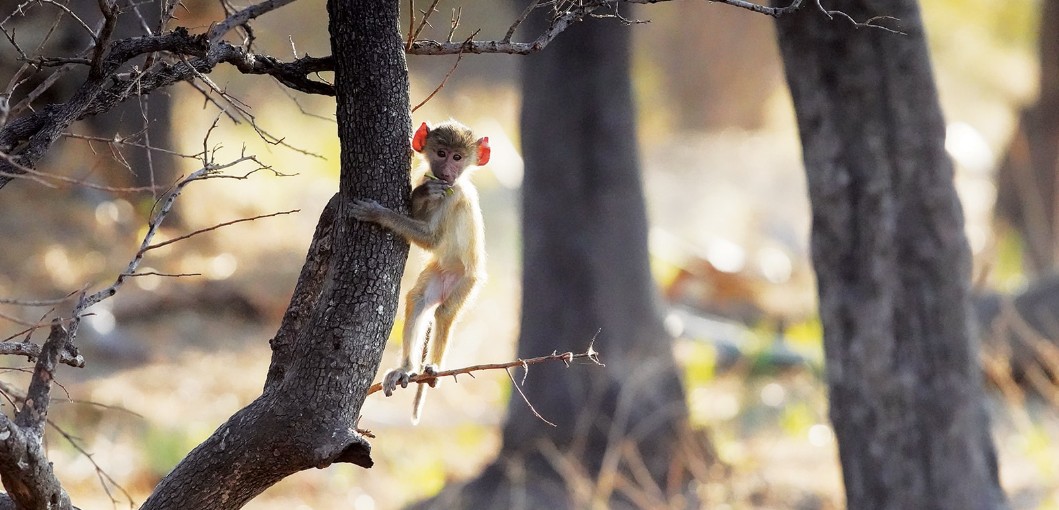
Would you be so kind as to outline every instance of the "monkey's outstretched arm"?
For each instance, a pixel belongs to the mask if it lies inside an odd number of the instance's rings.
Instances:
[[[352,215],[359,220],[373,222],[383,226],[403,236],[409,241],[427,249],[434,249],[440,241],[439,230],[433,227],[430,223],[408,217],[393,211],[372,200],[353,200],[350,206]]]

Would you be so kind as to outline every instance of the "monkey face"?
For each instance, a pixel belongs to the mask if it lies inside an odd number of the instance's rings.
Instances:
[[[439,146],[430,151],[427,155],[433,175],[438,178],[452,184],[460,177],[470,161],[464,151],[453,149],[447,147]]]
[[[455,121],[451,121],[432,129],[424,122],[416,132],[412,140],[412,150],[423,153],[428,160],[432,175],[452,185],[460,177],[468,165],[485,165],[490,159],[490,148],[488,138],[484,137],[475,140],[470,130]]]

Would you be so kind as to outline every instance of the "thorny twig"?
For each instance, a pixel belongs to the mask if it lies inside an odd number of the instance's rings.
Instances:
[[[554,352],[550,355],[543,356],[526,359],[518,359],[514,361],[502,363],[475,365],[456,369],[439,371],[432,375],[428,374],[418,374],[409,378],[409,384],[427,384],[438,379],[451,376],[455,380],[458,375],[466,374],[473,376],[473,372],[489,370],[506,370],[517,367],[521,367],[527,370],[529,365],[555,361],[562,361],[568,366],[575,360],[586,359],[599,366],[606,366],[599,360],[598,353],[591,344],[585,352],[576,354],[571,352],[560,353]],[[381,383],[375,383],[367,390],[367,395],[380,391],[382,387]]]

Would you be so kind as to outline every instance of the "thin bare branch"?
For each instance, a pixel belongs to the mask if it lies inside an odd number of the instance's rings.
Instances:
[[[126,136],[116,135],[112,138],[108,138],[67,132],[62,135],[63,137],[91,142],[99,142],[111,145],[117,145],[133,147],[145,149],[149,151],[170,155],[176,157],[188,159],[197,159],[199,155],[186,154],[171,150],[147,144],[130,141],[133,136]]]
[[[38,329],[49,325],[47,323],[35,322],[31,322],[12,315],[0,312],[0,319],[8,321],[18,325],[27,327],[33,329]]]
[[[111,285],[91,295],[82,297],[73,312],[73,317],[80,317],[84,310],[103,300],[115,295],[131,274],[135,274],[162,222],[170,212],[175,201],[187,185],[194,181],[207,179],[221,170],[249,160],[254,160],[254,156],[244,156],[225,164],[208,164],[179,181],[157,204],[157,209],[148,223],[148,228],[141,242],[140,247],[134,255],[125,269]]]
[[[415,36],[413,35],[415,23],[415,0],[409,0],[409,5],[408,9],[409,17],[409,24],[406,39],[405,48],[407,52],[411,45],[414,40]]]
[[[462,18],[462,7],[458,7],[453,9],[450,21],[450,29],[446,38],[446,42],[451,42],[456,30],[459,26],[460,22]]]
[[[513,386],[522,398],[533,414],[539,419],[545,423],[553,427],[557,427],[554,423],[544,418],[535,408],[521,389],[521,385],[515,381],[509,369],[505,369],[505,372],[511,381]]]
[[[548,28],[535,40],[531,42],[476,41],[470,40],[462,43],[442,42],[431,40],[423,40],[415,41],[408,53],[419,55],[432,55],[453,54],[463,52],[479,54],[488,53],[501,53],[527,55],[540,51],[571,24],[582,19],[599,7],[608,3],[602,0],[596,3],[587,3],[578,9],[565,12],[553,19]]]
[[[50,89],[54,84],[58,80],[76,67],[74,64],[68,64],[57,69],[53,72],[24,97],[21,101],[11,108],[9,115],[17,115],[27,108],[34,101]]]
[[[541,51],[556,37],[574,23],[590,16],[615,17],[626,23],[637,23],[621,16],[617,8],[622,4],[650,4],[666,2],[671,0],[592,0],[543,2],[532,0],[520,14],[501,39],[455,43],[450,40],[440,41],[427,39],[415,40],[408,46],[407,53],[418,55],[433,55],[456,54],[461,52],[479,54],[496,53],[526,55]],[[511,42],[516,30],[533,11],[544,7],[551,7],[551,19],[547,28],[533,40],[528,42]],[[725,4],[778,18],[796,11],[803,6],[805,0],[792,0],[785,6],[774,7],[755,3],[747,0],[708,0],[712,2]],[[830,18],[837,16],[844,17],[857,27],[876,28],[895,33],[901,33],[878,24],[877,21],[894,19],[886,16],[874,17],[864,22],[857,22],[840,11],[828,10],[822,7],[819,0],[813,0],[818,8]],[[600,9],[613,12],[613,14],[598,15],[594,12]],[[459,14],[453,14],[453,29],[459,21]]]
[[[246,222],[264,218],[295,213],[300,212],[300,209],[278,212],[224,222],[213,226],[195,231],[172,239],[147,246],[143,251],[147,251],[163,247],[176,242],[181,241],[200,234],[238,223]]]
[[[201,276],[201,273],[168,273],[153,271],[142,272],[129,274],[124,274],[121,276],[132,277],[155,276],[166,277],[171,277],[175,278],[186,277]]]
[[[74,294],[69,294],[61,298],[41,300],[28,300],[9,298],[0,298],[0,304],[32,307],[53,306],[62,303],[70,298]]]
[[[856,28],[871,28],[880,29],[892,33],[900,35],[907,35],[903,32],[877,24],[878,21],[899,21],[899,19],[891,16],[875,16],[863,22],[858,22],[845,12],[827,9],[822,5],[821,0],[814,0],[819,11],[832,20],[837,16],[846,20]]]
[[[22,178],[32,180],[50,188],[57,188],[56,184],[49,181],[53,180],[61,183],[93,189],[118,193],[128,193],[148,191],[154,191],[158,188],[152,187],[115,187],[92,183],[81,179],[62,176],[39,171],[18,163],[14,158],[0,151],[0,160],[6,161],[22,172],[20,173],[0,172],[0,176],[15,178]]]
[[[406,51],[419,36],[424,29],[428,24],[429,18],[433,13],[437,11],[436,7],[441,0],[433,0],[427,10],[423,12],[423,17],[420,23],[413,33],[410,26],[410,34],[406,47]],[[414,21],[414,13],[409,15],[413,17],[410,23]],[[414,3],[412,9],[414,12]]]
[[[500,42],[506,43],[510,42],[517,28],[527,19],[531,12],[537,8],[541,0],[532,0],[527,6],[509,28]]]
[[[452,68],[447,73],[436,88],[422,101],[416,105],[411,110],[413,113],[425,104],[437,94],[444,86],[447,81],[457,68],[463,56],[463,51],[457,54],[457,58]],[[465,42],[469,42],[479,31],[476,31],[470,35]]]
[[[87,451],[80,445],[75,437],[68,433],[50,419],[46,422],[66,440],[74,449],[87,458],[94,468],[103,490],[115,505],[119,502],[111,492],[109,486],[114,486],[120,491],[129,503],[131,509],[135,502],[125,488],[121,485],[96,462],[92,454]]]
[[[517,367],[526,367],[530,365],[554,361],[562,361],[568,365],[575,360],[585,359],[596,365],[605,366],[599,359],[599,353],[590,346],[585,352],[576,354],[571,352],[559,353],[527,359],[518,359],[514,361],[503,363],[475,365],[457,369],[438,371],[435,375],[425,374],[417,374],[409,379],[409,384],[427,384],[437,379],[450,376],[455,379],[457,375],[468,374],[473,376],[473,372],[489,370],[505,370]],[[367,391],[368,396],[382,389],[381,383],[375,383]]]
[[[31,0],[23,3],[9,16],[3,20],[0,24],[7,23],[15,13],[20,12],[32,3],[36,3],[44,5],[50,5],[55,7],[76,21],[88,34],[94,38],[95,34],[91,27],[66,5],[62,3],[51,0]]]

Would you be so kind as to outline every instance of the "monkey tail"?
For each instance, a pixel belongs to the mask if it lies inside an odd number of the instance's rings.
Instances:
[[[417,425],[419,421],[425,398],[425,393],[427,384],[418,384],[417,390],[414,399],[411,421],[413,425]]]

